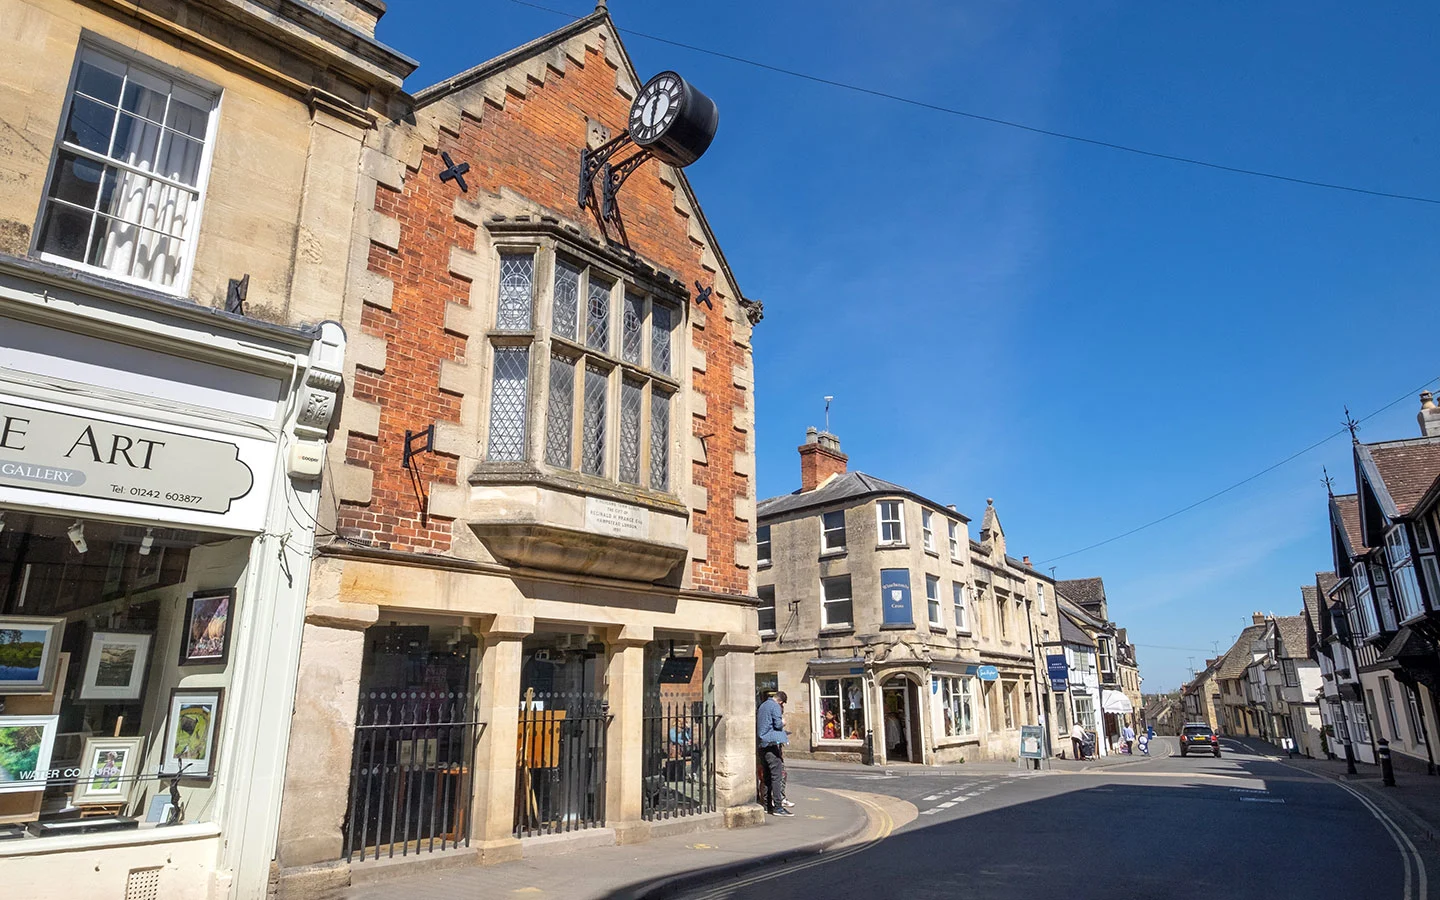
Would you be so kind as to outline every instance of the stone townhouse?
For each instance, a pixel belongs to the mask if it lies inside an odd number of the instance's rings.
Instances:
[[[1217,673],[1224,656],[1206,660],[1204,668],[1181,688],[1182,723],[1206,723],[1213,729],[1220,730],[1222,721],[1220,686],[1217,679]]]
[[[1252,624],[1243,629],[1232,646],[1221,659],[1215,677],[1220,686],[1221,702],[1221,732],[1236,736],[1260,736],[1260,728],[1254,707],[1258,700],[1247,673],[1252,663],[1263,654],[1263,636],[1265,629],[1265,616],[1257,612],[1252,614]]]
[[[1319,665],[1311,659],[1306,614],[1292,616],[1266,616],[1260,638],[1264,652],[1247,667],[1247,679],[1255,684],[1257,700],[1253,708],[1261,737],[1282,746],[1286,740],[1293,741],[1295,752],[1314,757],[1323,753],[1320,743],[1320,721],[1318,698],[1321,687]]]
[[[1102,739],[1112,750],[1121,739],[1124,725],[1136,725],[1136,707],[1131,695],[1138,696],[1139,674],[1133,646],[1129,645],[1116,625],[1109,617],[1108,599],[1102,577],[1057,581],[1057,589],[1079,607],[1102,623],[1093,635],[1096,645],[1099,668]]]
[[[1061,592],[1057,596],[1057,611],[1059,650],[1063,655],[1067,673],[1067,691],[1057,696],[1055,729],[1056,737],[1055,748],[1072,757],[1075,751],[1068,737],[1074,725],[1079,724],[1085,731],[1098,735],[1100,699],[1100,684],[1095,635],[1105,624],[1087,613]],[[1096,740],[1095,752],[1103,756],[1108,751],[1103,742]]]
[[[0,0],[0,551],[0,770],[0,870],[8,897],[258,898],[267,892],[282,782],[296,762],[285,751],[328,441],[360,328],[341,328],[356,179],[364,141],[414,63],[372,40],[376,3],[341,0],[258,5],[243,2]]]
[[[645,86],[602,3],[595,13],[410,96],[397,97],[364,148],[348,267],[344,327],[366,351],[355,354],[321,524],[329,538],[317,550],[300,662],[290,755],[280,822],[277,881],[282,895],[321,891],[376,877],[396,859],[492,862],[526,855],[534,839],[634,842],[663,829],[760,821],[754,782],[753,656],[756,634],[751,333],[761,308],[744,297],[681,166],[703,150],[716,121],[709,100],[672,73]],[[659,125],[665,109],[677,110],[689,144],[657,146],[655,159],[613,157],[628,179],[596,164],[590,189],[578,195],[583,153],[604,153]]]
[[[790,696],[791,755],[872,762],[953,763],[961,760],[1014,758],[1019,747],[1019,725],[1037,723],[1031,604],[1035,589],[1005,555],[1005,538],[993,506],[987,505],[979,542],[970,541],[967,516],[904,487],[849,469],[837,437],[811,428],[800,448],[800,490],[764,501],[758,505],[758,585],[762,645],[756,660],[756,696],[780,689]]]
[[[1321,672],[1321,712],[1328,756],[1345,757],[1347,745],[1353,760],[1372,764],[1376,762],[1375,749],[1367,711],[1363,703],[1363,689],[1359,678],[1355,637],[1349,617],[1353,607],[1353,597],[1349,597],[1348,579],[1343,582],[1332,572],[1316,573],[1316,594],[1319,606],[1313,643],[1315,657]]]

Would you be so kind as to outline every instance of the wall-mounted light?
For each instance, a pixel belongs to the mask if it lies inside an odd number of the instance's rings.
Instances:
[[[67,535],[78,553],[83,554],[88,551],[88,545],[85,538],[84,531],[84,523],[77,519],[67,530]]]
[[[145,556],[149,555],[154,544],[153,528],[147,528],[145,536],[141,540],[138,551],[140,555]]]

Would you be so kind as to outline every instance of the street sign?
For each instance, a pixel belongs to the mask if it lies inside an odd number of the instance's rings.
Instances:
[[[999,673],[997,668],[992,665],[982,665],[977,668],[976,675],[981,681],[995,681],[999,679]]]
[[[1068,691],[1068,665],[1065,655],[1061,654],[1050,654],[1046,656],[1048,674],[1051,684],[1052,690],[1058,693]]]
[[[1021,758],[1036,759],[1043,759],[1043,730],[1041,726],[1027,726],[1020,727],[1020,750],[1019,754]]]

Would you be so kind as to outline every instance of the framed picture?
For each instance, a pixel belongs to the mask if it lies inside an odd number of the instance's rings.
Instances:
[[[227,663],[230,641],[229,618],[233,607],[236,592],[232,589],[191,594],[187,602],[179,661],[180,666],[207,665],[223,666]]]
[[[59,716],[0,716],[0,794],[43,790],[47,780]]]
[[[0,696],[12,694],[53,692],[61,640],[65,624],[64,618],[16,617],[0,616]]]
[[[80,757],[80,770],[72,800],[74,806],[123,804],[128,801],[142,757],[144,737],[101,737],[87,736]]]
[[[125,565],[127,557],[127,545],[117,541],[111,545],[105,577],[102,590],[104,595],[108,596],[119,592],[124,586]]]
[[[153,637],[151,633],[120,631],[96,631],[91,634],[86,653],[83,676],[78,695],[81,700],[127,701],[139,699],[142,694]]]
[[[165,552],[165,548],[160,546],[153,546],[149,554],[136,554],[135,576],[133,586],[135,590],[142,590],[157,585],[160,580]]]
[[[167,820],[172,806],[170,795],[162,790],[151,797],[145,820],[148,823],[162,823]]]
[[[211,779],[215,772],[215,761],[223,695],[223,688],[174,688],[171,693],[165,729],[162,735],[160,771],[161,776],[171,776],[181,771],[186,778]]]

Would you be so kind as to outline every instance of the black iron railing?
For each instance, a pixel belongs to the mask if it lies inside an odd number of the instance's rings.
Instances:
[[[650,821],[682,817],[711,812],[716,809],[716,771],[717,729],[721,716],[710,707],[701,703],[673,702],[652,706],[649,713],[643,717],[643,773],[642,818]]]
[[[606,734],[612,717],[601,695],[578,692],[531,692],[520,706],[514,822],[514,835],[520,838],[603,826],[605,822]]]
[[[371,692],[362,696],[356,725],[349,800],[344,829],[344,854],[348,860],[426,852],[469,845],[469,816],[473,793],[473,768],[476,744],[483,723],[476,720],[471,699],[463,694],[438,691],[407,691],[403,692]]]

